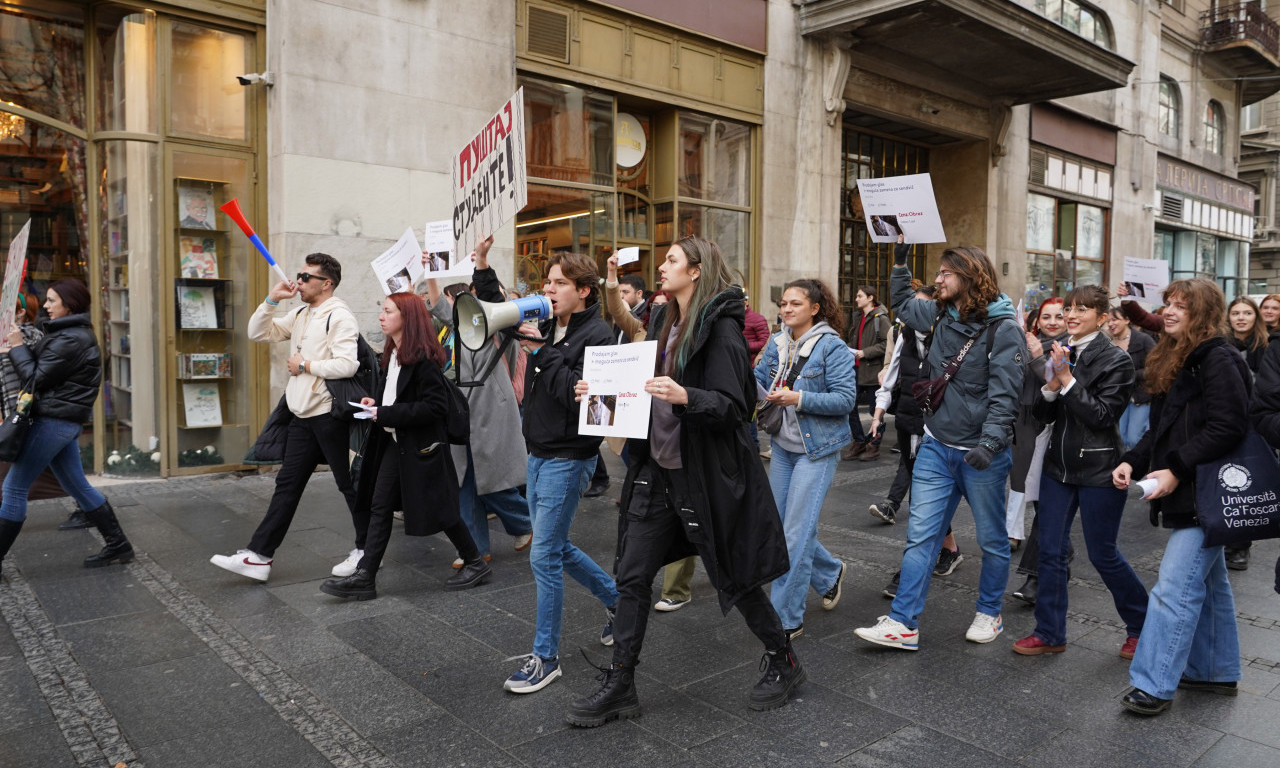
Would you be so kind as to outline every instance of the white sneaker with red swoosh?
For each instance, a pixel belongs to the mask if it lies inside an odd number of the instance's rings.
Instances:
[[[887,616],[880,616],[876,625],[870,627],[854,629],[857,636],[872,643],[905,650],[914,651],[918,650],[919,631],[910,629],[903,624]]]
[[[232,555],[214,555],[209,562],[226,570],[263,582],[268,580],[273,559],[263,557],[247,549],[243,549]]]

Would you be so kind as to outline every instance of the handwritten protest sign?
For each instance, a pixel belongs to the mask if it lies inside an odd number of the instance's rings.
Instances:
[[[0,335],[6,334],[14,326],[19,292],[20,292],[29,235],[32,221],[28,220],[10,244],[5,265],[3,286],[0,292]]]
[[[412,229],[408,228],[398,242],[374,260],[371,265],[386,295],[403,292],[410,292],[423,272],[422,257],[422,250]]]
[[[640,438],[647,437],[648,431],[652,396],[644,391],[644,383],[654,375],[657,351],[657,340],[612,346],[586,347],[582,379],[589,384],[589,393],[581,399],[578,434]]]
[[[894,177],[857,180],[858,188],[870,238],[876,243],[895,243],[899,234],[904,235],[906,243],[922,243],[945,242],[945,236],[933,191],[930,174],[925,173]]]
[[[527,189],[523,92],[522,87],[452,159],[452,179],[453,201],[452,229],[455,254],[469,254],[478,242],[512,219],[527,203]]]

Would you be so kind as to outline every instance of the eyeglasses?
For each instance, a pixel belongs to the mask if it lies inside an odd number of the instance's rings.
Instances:
[[[322,274],[313,274],[301,272],[296,275],[298,281],[302,283],[306,283],[313,279],[326,280],[330,280],[332,279]]]
[[[946,279],[956,274],[950,270],[941,269],[936,274],[936,278]]]

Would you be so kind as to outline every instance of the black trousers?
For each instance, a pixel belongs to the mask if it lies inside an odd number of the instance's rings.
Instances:
[[[249,545],[250,551],[268,558],[272,557],[287,533],[306,485],[319,464],[327,463],[351,513],[357,536],[356,547],[362,548],[368,519],[358,519],[355,509],[356,492],[351,482],[349,467],[349,428],[347,422],[325,415],[308,418],[294,418],[290,424],[282,466],[277,475],[275,489],[265,517],[254,533]]]
[[[896,474],[886,498],[896,505],[900,506],[906,497],[911,485],[915,457],[912,451],[911,441],[913,436],[911,432],[895,426],[900,458]]]
[[[608,484],[610,481],[610,476],[604,458],[602,448],[598,451],[597,462],[591,480],[591,484]]]
[[[365,552],[357,567],[376,573],[385,554],[391,534],[393,522],[393,511],[402,508],[399,464],[396,459],[394,446],[389,446],[380,464],[371,501],[366,540],[362,548]],[[442,530],[463,560],[469,562],[476,560],[480,555],[478,549],[465,524],[460,520]]]
[[[620,596],[613,624],[614,649],[613,662],[631,668],[638,663],[653,597],[652,587],[655,576],[665,563],[665,556],[671,545],[681,539],[688,540],[685,527],[677,510],[687,506],[687,482],[683,470],[665,470],[650,461],[638,473],[616,573],[616,584]],[[785,647],[786,638],[779,618],[763,589],[758,587],[737,600],[736,607],[744,617],[749,628],[769,651]],[[642,497],[647,492],[647,504]]]

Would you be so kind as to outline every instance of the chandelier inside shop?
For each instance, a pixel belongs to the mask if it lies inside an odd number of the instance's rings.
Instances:
[[[3,110],[4,106],[15,107],[16,105],[10,102],[0,102],[0,141],[7,140],[11,138],[21,138],[25,132],[25,118],[17,114]]]

